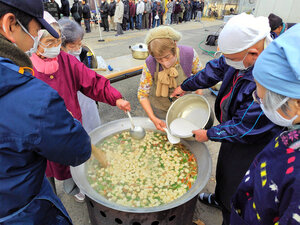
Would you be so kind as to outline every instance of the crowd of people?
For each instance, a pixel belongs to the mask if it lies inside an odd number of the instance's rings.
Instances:
[[[204,6],[204,0],[169,0],[165,5],[165,0],[102,0],[99,6],[98,13],[100,13],[101,20],[100,25],[105,32],[113,31],[117,31],[117,36],[123,34],[123,31],[137,29],[137,30],[153,28],[162,25],[176,24],[193,20],[196,21],[201,22],[201,18],[203,14]],[[49,1],[45,0],[44,3],[45,11],[47,11],[57,20],[61,18],[61,16],[66,17],[72,16],[74,20],[80,24],[83,19],[87,33],[91,32],[90,25],[91,21],[98,23],[97,18],[97,13],[94,9],[92,12],[90,7],[85,0],[80,1],[75,0],[72,6],[68,11],[69,4],[68,0],[61,0],[61,9],[54,0]]]
[[[204,67],[194,49],[185,45],[178,45],[182,35],[170,26],[160,26],[150,30],[144,39],[150,54],[144,65],[137,95],[141,105],[157,129],[162,130],[167,126],[163,120],[170,105],[170,98],[182,96],[187,91],[195,91],[210,87],[222,81],[215,105],[215,116],[220,123],[208,129],[193,130],[195,141],[202,142],[212,141],[221,143],[217,164],[215,193],[201,193],[198,198],[202,203],[222,209],[223,225],[272,225],[300,225],[300,88],[300,24],[285,27],[284,23],[273,15],[267,17],[256,17],[243,13],[233,17],[226,23],[219,36],[218,44],[221,56],[210,61]],[[71,225],[72,221],[56,193],[54,178],[64,181],[64,191],[80,201],[84,201],[84,195],[72,180],[69,166],[77,166],[89,159],[94,148],[87,133],[101,123],[94,100],[100,101],[117,107],[125,112],[132,110],[130,103],[122,98],[122,94],[111,85],[109,80],[90,69],[87,57],[87,52],[82,46],[84,31],[76,21],[65,18],[58,20],[49,12],[44,11],[42,0],[25,0],[18,2],[11,0],[0,0],[0,113],[0,198],[1,202],[0,215],[0,223],[4,225],[21,224],[44,224]],[[115,11],[121,13],[125,4],[118,0]],[[138,9],[150,9],[145,2],[136,4]],[[152,24],[143,18],[144,12],[138,19],[139,23]],[[273,42],[269,32],[279,33]],[[123,28],[118,16],[117,29]],[[103,2],[103,12],[110,4]]]

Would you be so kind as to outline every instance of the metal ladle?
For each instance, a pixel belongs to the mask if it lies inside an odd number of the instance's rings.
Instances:
[[[131,124],[130,134],[132,138],[137,139],[142,139],[144,138],[146,134],[145,129],[139,126],[135,126],[133,122],[133,120],[129,111],[127,111],[127,114],[130,120]]]

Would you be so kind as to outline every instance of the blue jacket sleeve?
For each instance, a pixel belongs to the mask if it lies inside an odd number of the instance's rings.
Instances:
[[[208,88],[216,84],[220,81],[222,81],[225,73],[228,69],[234,69],[230,67],[225,63],[224,55],[220,57],[220,58],[209,61],[206,65],[204,69],[200,71],[196,74],[195,75],[188,78],[181,84],[181,88],[185,91],[196,91],[194,90]]]
[[[250,143],[264,143],[268,134],[268,139],[269,138],[276,134],[281,128],[272,123],[264,114],[260,107],[258,103],[254,102],[250,94],[245,91],[245,89],[241,91],[245,94],[239,96],[239,108],[235,112],[231,119],[221,123],[218,125],[208,129],[207,134],[208,138],[213,141],[223,142],[227,142]],[[254,85],[254,87],[252,88],[247,87],[249,91],[255,88],[255,84],[253,82],[249,85]]]
[[[66,109],[64,102],[59,95],[55,92],[51,92],[51,99],[44,110],[42,110],[41,121],[41,128],[40,132],[41,140],[37,147],[37,152],[46,158],[51,161],[57,162],[61,164],[67,165],[76,166],[81,164],[90,158],[91,152],[91,146],[90,139],[88,135],[78,120],[74,119],[71,115]]]

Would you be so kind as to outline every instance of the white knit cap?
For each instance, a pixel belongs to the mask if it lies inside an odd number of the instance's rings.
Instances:
[[[218,45],[221,52],[225,54],[232,54],[240,52],[247,49],[266,37],[270,33],[270,29],[269,22],[267,17],[254,17],[253,15],[249,15],[245,13],[242,13],[231,18],[226,24],[220,34],[218,40]]]

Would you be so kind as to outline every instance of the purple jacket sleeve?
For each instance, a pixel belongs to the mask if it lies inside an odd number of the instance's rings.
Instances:
[[[110,81],[106,78],[103,76],[98,74],[94,71],[85,66],[85,65],[77,60],[74,63],[73,67],[74,73],[77,77],[78,78],[80,87],[77,88],[85,95],[93,99],[93,100],[102,102],[107,103],[113,106],[117,105],[116,104],[116,100],[122,98],[122,94],[116,89],[110,85]]]
[[[208,88],[218,83],[218,82],[223,80],[224,74],[228,69],[233,69],[228,66],[225,62],[223,55],[222,57],[209,61],[206,65],[204,69],[200,71],[195,75],[188,78],[181,84],[181,88],[185,91],[194,91],[198,89],[201,89]]]
[[[266,139],[266,135],[275,135],[276,132],[280,130],[280,128],[274,124],[265,116],[258,103],[254,102],[251,96],[251,94],[255,88],[255,82],[245,82],[241,88],[240,93],[237,97],[235,104],[239,105],[239,107],[232,116],[230,120],[223,122],[218,125],[208,129],[207,134],[208,138],[213,141],[226,142],[251,143],[258,143],[262,142]]]

